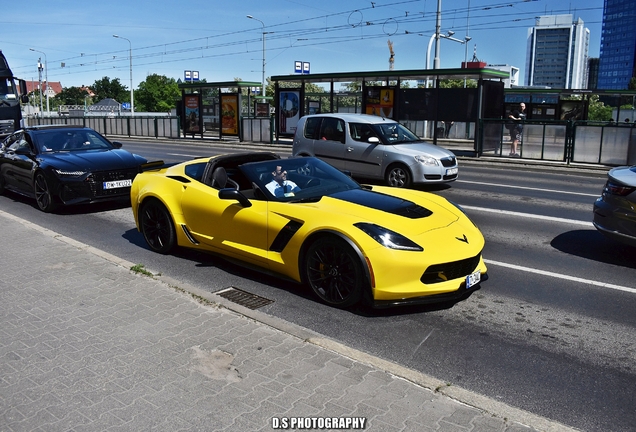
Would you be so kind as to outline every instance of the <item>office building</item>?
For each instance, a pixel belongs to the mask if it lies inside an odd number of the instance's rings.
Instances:
[[[526,66],[525,82],[526,86],[536,86],[566,89],[581,89],[586,88],[589,44],[590,33],[580,18],[574,21],[571,14],[561,15],[541,16],[536,19],[536,25],[528,30]]]
[[[627,89],[631,78],[636,76],[636,0],[605,0],[600,49],[600,58],[598,84],[598,89],[614,89],[623,90]]]

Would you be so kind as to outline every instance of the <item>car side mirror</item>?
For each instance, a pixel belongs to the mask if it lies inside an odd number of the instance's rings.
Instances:
[[[239,191],[233,188],[224,188],[219,190],[218,197],[223,200],[235,200],[239,202],[243,207],[247,208],[252,206],[252,204],[246,196]]]
[[[378,137],[372,136],[373,137],[369,137],[368,140],[369,143],[380,143],[380,139]]]
[[[28,156],[32,154],[30,148],[26,147],[18,147],[14,152],[14,154]]]
[[[122,148],[123,144],[120,142],[115,142],[117,141],[113,142],[112,141],[112,145],[117,149],[118,149]]]

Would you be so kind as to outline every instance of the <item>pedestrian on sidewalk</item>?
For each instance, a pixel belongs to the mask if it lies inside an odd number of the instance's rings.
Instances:
[[[521,102],[518,109],[512,110],[509,115],[508,118],[514,122],[514,126],[510,128],[511,146],[510,157],[521,157],[517,152],[519,143],[520,143],[523,130],[523,122],[526,118],[525,109],[525,103]]]

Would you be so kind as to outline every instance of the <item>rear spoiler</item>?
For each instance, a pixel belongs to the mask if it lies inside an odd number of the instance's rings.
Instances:
[[[140,167],[139,172],[143,172],[153,170],[157,170],[170,167],[171,166],[175,165],[178,163],[173,163],[167,164],[162,160],[156,160],[158,161],[147,162],[143,164],[140,165]]]

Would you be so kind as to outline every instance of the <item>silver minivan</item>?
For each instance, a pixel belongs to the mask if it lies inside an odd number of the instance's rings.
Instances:
[[[334,113],[304,116],[299,120],[293,142],[293,156],[317,156],[339,169],[349,171],[353,177],[373,179],[384,179],[391,187],[409,187],[415,183],[444,183],[454,181],[458,175],[457,159],[451,151],[423,141],[408,129],[396,121],[378,116],[363,114],[345,114]]]

